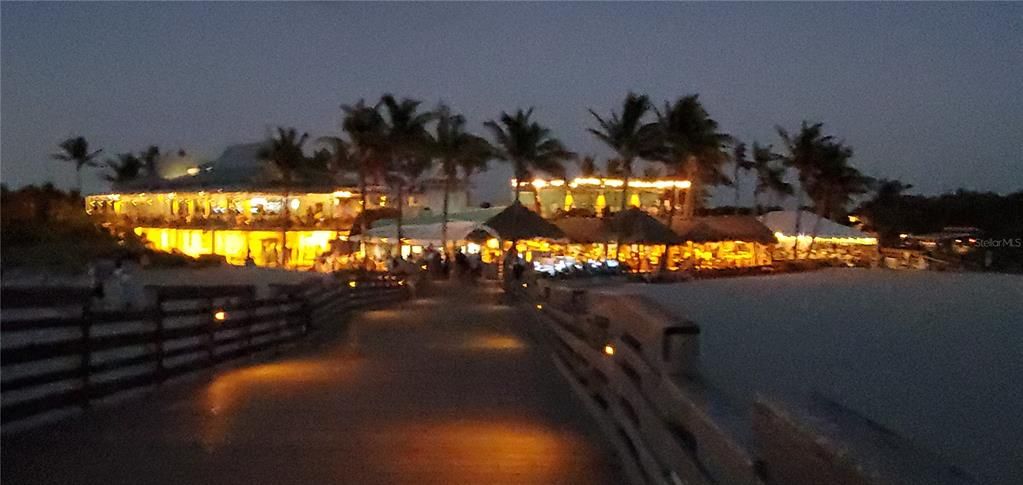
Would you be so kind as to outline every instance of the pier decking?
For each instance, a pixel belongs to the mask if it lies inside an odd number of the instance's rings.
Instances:
[[[357,316],[350,324],[314,337],[319,343],[278,358],[220,370],[191,382],[175,383],[146,395],[52,424],[2,436],[3,483],[279,483],[441,483],[592,484],[620,482],[611,456],[596,428],[555,369],[545,350],[529,339],[515,309],[491,304],[494,295],[478,287],[445,287],[430,296]]]

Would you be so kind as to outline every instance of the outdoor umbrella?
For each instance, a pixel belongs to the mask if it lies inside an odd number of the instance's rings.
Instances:
[[[553,239],[560,239],[565,237],[565,233],[555,225],[516,201],[498,214],[485,221],[483,225],[490,228],[504,240],[518,240],[538,238]]]
[[[568,240],[572,243],[582,244],[605,243],[613,240],[613,235],[611,234],[605,219],[593,217],[565,217],[551,221],[562,230]]]
[[[683,244],[686,240],[677,234],[664,224],[640,209],[634,207],[623,211],[621,211],[612,217],[608,224],[611,231],[621,244],[645,244],[670,245]]]

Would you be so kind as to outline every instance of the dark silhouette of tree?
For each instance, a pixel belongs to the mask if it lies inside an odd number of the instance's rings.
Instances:
[[[364,100],[359,100],[355,105],[342,105],[343,117],[341,126],[343,131],[348,134],[351,160],[357,171],[360,196],[360,210],[363,215],[359,217],[360,233],[364,238],[367,231],[367,190],[370,179],[375,184],[380,184],[387,170],[386,139],[386,122],[376,107],[365,104]],[[364,250],[364,258],[368,259],[368,253]]]
[[[591,155],[588,155],[576,160],[579,165],[580,175],[584,177],[599,177],[599,170],[596,164],[595,158]]]
[[[704,196],[705,187],[731,183],[722,172],[722,165],[729,158],[725,149],[730,140],[729,136],[719,132],[718,123],[711,118],[695,94],[680,98],[672,104],[666,102],[662,110],[656,110],[660,148],[658,152],[658,160],[664,164],[670,176],[683,176],[691,182],[691,187],[687,190],[683,210],[683,218],[692,218],[697,206]],[[673,203],[669,212],[669,219],[675,216],[675,204]]]
[[[794,137],[782,127],[775,127],[788,153],[783,154],[781,159],[786,167],[795,169],[801,187],[795,191],[796,199],[796,213],[795,228],[796,236],[802,233],[802,215],[803,197],[807,186],[814,175],[814,171],[822,164],[822,148],[833,142],[833,136],[823,134],[823,123],[810,124],[804,120],[799,131]],[[794,256],[798,257],[798,237],[796,237],[793,248]]]
[[[493,148],[485,139],[467,132],[465,128],[466,120],[462,115],[453,114],[447,106],[441,105],[435,112],[437,122],[435,128],[431,153],[436,157],[442,175],[444,179],[444,189],[442,209],[442,246],[444,253],[448,253],[448,236],[449,204],[450,194],[458,180],[459,170],[465,167],[482,167],[493,155]]]
[[[258,157],[262,160],[269,162],[278,170],[285,185],[289,186],[294,183],[296,174],[302,171],[306,166],[307,160],[303,146],[310,136],[306,133],[299,134],[295,128],[278,127],[276,136],[269,139],[259,152]]]
[[[511,164],[517,181],[514,192],[516,202],[518,202],[521,190],[521,182],[525,181],[531,171],[543,172],[553,176],[564,177],[565,171],[562,163],[573,158],[574,154],[566,149],[560,141],[552,136],[549,129],[530,119],[534,109],[524,111],[520,109],[513,115],[502,112],[499,120],[486,122],[485,127],[490,130],[494,139],[495,157]]]
[[[139,157],[143,165],[142,169],[148,182],[154,182],[160,178],[158,166],[161,154],[159,147],[155,145],[151,145],[145,150],[141,152]],[[180,152],[184,157],[184,151],[182,150]]]
[[[647,96],[629,92],[623,102],[620,115],[613,111],[607,119],[603,118],[592,109],[588,110],[598,123],[598,128],[589,128],[588,131],[605,144],[616,152],[621,163],[621,175],[624,180],[620,210],[625,210],[628,204],[629,192],[629,180],[633,173],[633,164],[636,159],[650,152],[652,146],[656,139],[655,133],[656,123],[644,123],[643,119],[650,110],[651,105]]]
[[[103,151],[100,149],[90,152],[89,144],[84,137],[78,136],[66,139],[59,144],[61,151],[52,155],[53,159],[70,162],[75,164],[76,174],[76,189],[80,195],[82,191],[82,181],[81,172],[83,167],[97,167],[96,157]]]
[[[304,152],[303,146],[309,135],[305,133],[299,134],[295,128],[278,127],[276,136],[267,141],[258,153],[258,157],[263,161],[271,163],[280,172],[284,187],[284,193],[282,207],[283,216],[282,245],[280,264],[285,267],[288,263],[289,255],[286,233],[291,222],[290,209],[290,192],[293,187],[295,174],[304,170],[308,160]]]
[[[781,157],[773,152],[771,145],[761,146],[755,142],[752,147],[752,161],[757,180],[754,191],[754,203],[757,216],[761,213],[760,195],[765,193],[769,194],[768,205],[772,206],[786,197],[793,195],[793,186],[785,181],[785,167],[779,164]]]
[[[144,166],[142,161],[132,153],[122,153],[117,156],[117,159],[109,159],[104,163],[113,171],[103,175],[104,179],[113,183],[121,184],[138,179]]]
[[[397,190],[397,235],[399,252],[403,239],[403,216],[406,190],[412,190],[421,176],[429,170],[432,160],[428,152],[431,141],[426,125],[433,120],[433,113],[418,111],[421,101],[405,98],[399,101],[390,94],[385,94],[381,99],[380,105],[386,120],[386,133],[389,179]]]
[[[737,215],[739,210],[740,190],[740,172],[744,171],[748,171],[754,168],[754,161],[747,159],[747,149],[746,144],[737,140],[732,149],[731,160],[733,167],[734,201],[734,207]]]

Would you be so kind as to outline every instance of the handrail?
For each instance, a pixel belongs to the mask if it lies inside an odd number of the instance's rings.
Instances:
[[[519,297],[529,300],[553,349],[555,362],[620,454],[626,476],[635,484],[772,484],[805,485],[821,483],[846,484],[897,483],[908,477],[928,476],[929,483],[970,484],[977,480],[936,458],[918,459],[926,454],[888,432],[874,442],[860,443],[856,459],[844,442],[805,423],[828,422],[827,433],[835,428],[859,436],[876,433],[877,425],[864,426],[838,413],[805,415],[797,421],[785,406],[758,396],[755,400],[751,423],[743,423],[731,408],[714,404],[720,400],[700,379],[699,326],[669,314],[655,303],[638,296],[560,287],[533,281],[524,290],[515,285]],[[903,454],[914,457],[896,467],[871,461],[880,449],[883,455]],[[837,440],[842,446],[822,446]]]
[[[359,284],[349,286],[348,279],[335,280],[332,284],[310,284],[302,291],[295,287],[279,296],[255,299],[251,286],[211,287],[175,287],[169,290],[156,288],[151,291],[157,295],[149,308],[116,312],[91,312],[83,299],[79,315],[21,319],[4,318],[0,326],[0,364],[3,424],[70,407],[88,408],[95,400],[130,389],[158,384],[172,377],[264,350],[273,349],[306,336],[311,329],[328,325],[353,311],[404,298],[409,294],[405,280],[391,275],[355,277]],[[24,301],[45,302],[49,289],[43,288],[35,294],[23,289]]]

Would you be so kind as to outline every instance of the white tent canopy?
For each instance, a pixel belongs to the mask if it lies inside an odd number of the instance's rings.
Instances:
[[[440,246],[442,234],[442,223],[402,225],[403,238],[410,242],[422,245],[432,244]],[[493,231],[480,223],[469,221],[449,221],[447,225],[447,240],[452,241],[458,241],[465,240],[469,234],[476,230],[482,230],[493,235]],[[368,230],[366,240],[380,240],[387,239],[391,241],[397,241],[397,225],[388,225]],[[352,240],[361,240],[360,235],[352,236]]]
[[[821,218],[819,222],[816,214],[806,211],[801,211],[800,233],[805,236],[812,235],[816,226],[816,235],[820,238],[872,238],[873,236],[857,229],[837,223],[827,218]],[[797,211],[775,211],[767,213],[760,217],[761,222],[777,235],[778,233],[790,237],[796,235],[796,225]]]

